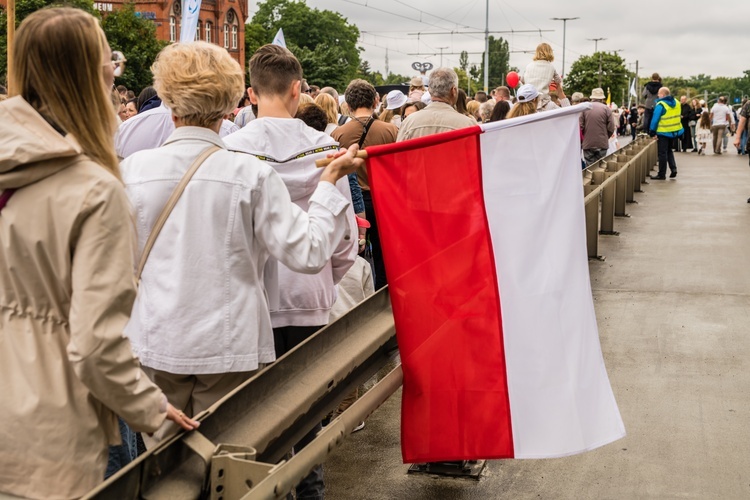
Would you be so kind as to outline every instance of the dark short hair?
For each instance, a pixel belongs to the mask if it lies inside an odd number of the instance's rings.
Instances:
[[[321,107],[314,103],[302,106],[298,108],[295,118],[302,120],[305,124],[314,129],[323,133],[328,125],[328,121],[326,113]]]
[[[123,85],[118,85],[116,88],[116,90],[120,93],[126,92],[129,89]]]
[[[352,112],[361,108],[373,108],[377,95],[377,93],[373,85],[366,81],[361,79],[354,79],[348,86],[345,93],[345,99],[347,104]]]
[[[475,93],[474,97],[478,102],[482,103],[487,101],[487,96],[486,92],[482,91],[479,91]]]
[[[254,93],[261,95],[283,95],[295,81],[302,81],[302,68],[296,57],[287,49],[277,45],[268,44],[259,48],[252,56],[249,63],[250,80]]]

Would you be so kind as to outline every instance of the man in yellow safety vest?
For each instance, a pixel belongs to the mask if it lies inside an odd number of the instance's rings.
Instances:
[[[649,178],[656,180],[666,180],[666,169],[668,164],[671,172],[670,178],[674,178],[678,175],[673,150],[673,142],[684,133],[681,121],[681,105],[671,96],[669,88],[661,87],[658,92],[658,96],[649,128],[649,136],[657,136],[658,146],[658,152],[659,170],[657,175],[653,175]]]

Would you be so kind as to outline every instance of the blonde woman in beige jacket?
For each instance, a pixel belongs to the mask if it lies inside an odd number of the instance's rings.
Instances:
[[[134,229],[127,198],[119,176],[113,142],[115,118],[108,94],[114,78],[109,47],[96,19],[80,10],[60,8],[39,10],[24,21],[17,32],[14,53],[16,67],[10,85],[10,98],[0,103],[0,369],[0,390],[3,406],[0,421],[0,493],[27,498],[64,499],[80,497],[103,480],[109,444],[119,444],[118,414],[136,431],[153,432],[168,418],[190,430],[198,424],[176,411],[142,371],[123,333],[136,293],[133,274]]]

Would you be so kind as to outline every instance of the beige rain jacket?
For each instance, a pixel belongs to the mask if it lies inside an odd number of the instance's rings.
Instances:
[[[155,431],[166,418],[166,398],[141,370],[123,333],[136,294],[133,277],[133,225],[124,188],[109,172],[80,153],[80,146],[70,137],[59,135],[23,98],[15,97],[0,103],[0,190],[18,188],[0,215],[0,486],[0,492],[31,498],[60,499],[79,497],[102,481],[107,461],[107,445],[120,443],[116,412],[137,431]]]

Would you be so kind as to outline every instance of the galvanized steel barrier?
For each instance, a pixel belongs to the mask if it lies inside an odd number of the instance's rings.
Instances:
[[[647,179],[657,160],[657,143],[646,136],[639,136],[637,139],[614,153],[593,164],[583,171],[583,181],[586,222],[587,248],[589,258],[604,260],[598,251],[599,235],[617,235],[614,225],[615,217],[629,217],[626,211],[627,203],[636,203],[635,194],[641,192],[643,184],[647,184]]]
[[[401,386],[402,374],[400,363],[338,418],[334,420],[301,452],[288,459],[288,453],[302,437],[362,384],[390,363],[396,349],[395,330],[389,295],[386,287],[270,365],[196,418],[201,424],[198,430],[179,434],[148,451],[83,498],[106,500],[155,499],[181,500],[207,498],[214,500],[261,499],[282,498],[306,477],[314,465],[321,464],[351,431]]]

